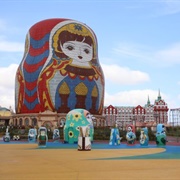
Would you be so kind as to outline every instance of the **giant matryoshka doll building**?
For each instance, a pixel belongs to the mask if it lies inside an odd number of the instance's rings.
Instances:
[[[25,44],[25,50],[23,58],[17,70],[15,85],[15,101],[16,115],[13,121],[14,125],[36,125],[40,126],[48,124],[53,127],[59,124],[62,119],[65,119],[66,114],[70,111],[77,108],[82,108],[87,110],[96,117],[96,120],[103,121],[102,113],[104,104],[104,75],[98,59],[98,52],[97,39],[95,33],[86,25],[78,21],[56,18],[58,19],[48,19],[37,23],[30,28],[27,34]]]

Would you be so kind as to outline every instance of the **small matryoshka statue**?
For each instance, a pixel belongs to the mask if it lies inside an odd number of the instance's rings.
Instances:
[[[158,146],[162,146],[166,145],[167,140],[166,135],[165,128],[164,124],[158,124],[157,126],[156,139],[156,143]]]
[[[63,130],[64,136],[64,143],[74,144],[78,143],[78,139],[80,131],[80,127],[84,126],[88,126],[89,130],[90,141],[92,142],[93,140],[94,132],[93,119],[93,115],[90,114],[89,111],[88,111],[84,109],[73,109],[75,110],[71,110],[66,116],[66,122]]]
[[[149,142],[148,129],[146,126],[145,128],[143,128],[141,129],[140,140],[140,145],[143,146],[147,146]]]
[[[133,125],[128,125],[127,127],[127,131],[126,135],[127,143],[131,145],[135,144],[136,137],[135,133],[135,129]]]
[[[46,145],[48,141],[47,131],[46,127],[40,127],[38,131],[38,136],[37,140],[38,138],[38,143],[39,147],[46,147]]]
[[[120,137],[120,133],[118,127],[117,129],[117,124],[116,127],[111,129],[111,131],[109,145],[120,145],[122,137]]]
[[[55,142],[59,142],[60,140],[60,134],[59,129],[54,129],[53,132],[53,141]]]
[[[36,142],[36,140],[37,132],[35,128],[31,128],[30,130],[29,128],[28,137],[28,142]]]
[[[78,150],[81,151],[90,151],[91,149],[91,143],[89,131],[89,129],[90,131],[89,126],[80,126],[79,129],[78,145]]]

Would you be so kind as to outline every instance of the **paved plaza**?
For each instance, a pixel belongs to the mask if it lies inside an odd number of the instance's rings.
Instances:
[[[71,144],[55,143],[49,142],[46,148],[39,148],[36,143],[32,144],[25,142],[15,142],[5,143],[1,141],[0,146],[0,158],[1,162],[0,177],[1,180],[28,180],[32,179],[37,180],[45,179],[82,180],[90,179],[99,180],[99,179],[106,180],[117,180],[115,179],[128,180],[132,179],[145,180],[157,179],[164,180],[168,179],[171,180],[179,180],[180,174],[180,146],[167,145],[166,147],[156,147],[156,145],[150,145],[145,148],[140,147],[140,145],[130,146],[123,144],[116,146],[111,146],[105,143],[96,143],[92,144],[92,151],[77,151],[77,144],[69,145]]]

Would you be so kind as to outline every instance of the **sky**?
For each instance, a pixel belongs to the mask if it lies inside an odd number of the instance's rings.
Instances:
[[[180,107],[180,22],[180,0],[85,0],[87,1],[79,0],[25,0],[0,0],[0,106],[8,108],[11,106],[15,110],[14,100],[15,78],[16,71],[22,59],[24,51],[25,37],[29,29],[36,23],[43,20],[53,18],[66,18],[76,20],[86,24],[95,32],[98,42],[98,52],[99,60],[105,76],[105,106],[111,105],[116,106],[135,106],[139,105],[144,106],[149,98],[152,105],[157,98],[159,91],[163,100],[167,103],[169,109]]]

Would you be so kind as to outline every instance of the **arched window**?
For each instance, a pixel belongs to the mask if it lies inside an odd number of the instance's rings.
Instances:
[[[15,119],[15,126],[17,126],[17,119]]]
[[[22,118],[20,118],[19,122],[19,126],[22,126]]]
[[[34,118],[32,120],[32,126],[36,126],[37,124],[37,120],[38,119]]]
[[[25,120],[25,126],[29,126],[29,119],[27,117]]]

